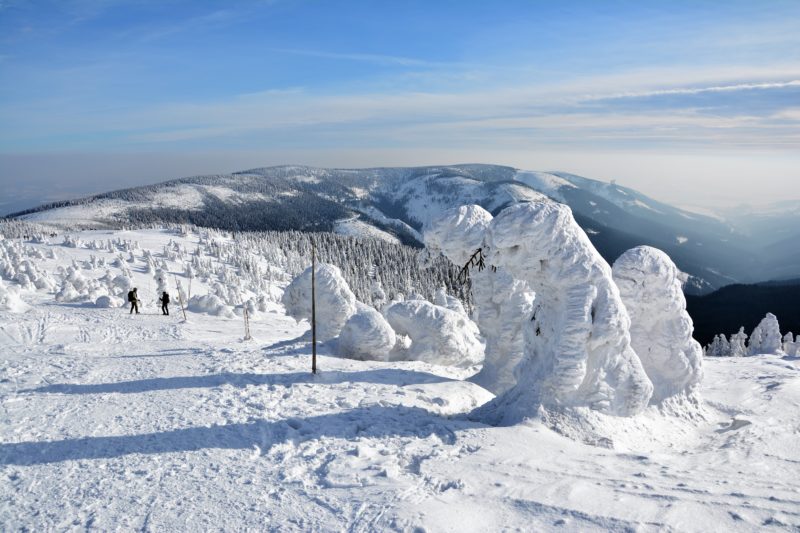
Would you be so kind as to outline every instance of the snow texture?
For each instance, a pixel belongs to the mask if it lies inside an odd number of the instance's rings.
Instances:
[[[315,293],[316,299],[316,332],[318,340],[323,341],[330,340],[338,336],[347,321],[356,311],[356,298],[343,277],[339,268],[335,266],[323,263],[318,263],[315,271],[316,285]],[[297,320],[311,320],[311,267],[308,267],[288,285],[281,300],[288,314]]]
[[[640,246],[624,252],[613,264],[613,277],[631,320],[630,335],[632,345],[654,387],[651,402],[656,404],[671,396],[692,393],[702,379],[702,347],[692,338],[693,328],[692,320],[686,311],[686,302],[679,277],[679,271],[667,254],[650,246]]]
[[[483,348],[478,327],[464,315],[424,300],[410,300],[393,303],[384,310],[385,318],[397,334],[409,337],[411,341],[410,347],[400,347],[399,352],[394,355],[393,359],[422,361],[433,364],[467,367],[480,363],[483,358]]]
[[[540,405],[568,407],[585,406],[608,414],[627,416],[639,413],[648,403],[654,389],[630,343],[630,320],[612,278],[611,270],[576,223],[569,207],[551,202],[533,202],[513,205],[500,212],[487,228],[484,240],[489,264],[505,269],[516,279],[524,281],[535,291],[536,297],[532,319],[523,315],[524,356],[516,371],[518,380],[515,386],[477,414],[495,423],[514,423],[535,415]]]
[[[370,360],[385,361],[389,360],[390,354],[396,343],[396,336],[395,332],[383,316],[371,307],[362,304],[358,306],[358,311],[350,317],[344,325],[338,339],[338,352],[341,357],[362,360]]]

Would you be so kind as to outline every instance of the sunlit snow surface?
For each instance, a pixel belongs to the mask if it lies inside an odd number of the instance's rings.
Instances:
[[[750,531],[759,529],[792,530],[800,526],[800,360],[770,356],[706,359],[700,392],[705,406],[692,419],[678,406],[623,419],[588,412],[593,432],[581,429],[584,418],[544,413],[542,419],[500,429],[460,418],[492,396],[468,381],[466,371],[419,363],[376,363],[319,356],[320,374],[311,376],[307,322],[295,323],[277,303],[251,323],[254,340],[243,342],[243,320],[191,313],[184,324],[174,302],[171,317],[163,317],[149,300],[138,317],[122,309],[105,309],[55,302],[52,293],[21,291],[29,312],[0,312],[0,530],[185,530],[378,531],[611,530]],[[101,251],[36,244],[57,249],[59,258],[40,261],[46,270],[94,255],[114,256]],[[172,235],[154,231],[123,234],[157,253]],[[146,289],[153,275],[134,271],[136,282]],[[191,250],[197,237],[182,238]]]

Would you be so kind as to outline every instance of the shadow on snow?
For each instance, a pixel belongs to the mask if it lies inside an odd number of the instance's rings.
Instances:
[[[329,370],[315,375],[308,372],[300,372],[269,374],[243,373],[225,373],[194,376],[183,376],[156,378],[110,383],[86,384],[51,384],[40,388],[21,390],[20,393],[96,394],[116,393],[127,394],[155,391],[194,388],[211,388],[226,385],[241,387],[252,385],[274,385],[289,386],[300,383],[333,384],[364,382],[379,384],[405,385],[450,382],[455,380],[423,372],[399,369],[388,368],[352,372]]]
[[[186,428],[156,433],[116,436],[88,437],[55,441],[10,443],[0,444],[0,465],[32,465],[67,461],[112,458],[135,454],[155,454],[189,452],[210,449],[256,450],[263,454],[273,446],[285,442],[299,443],[322,438],[346,439],[395,437],[424,438],[434,435],[447,444],[454,444],[456,439],[455,431],[484,426],[462,420],[440,417],[423,409],[398,406],[375,406],[302,419],[297,418],[275,421],[259,420],[254,422]]]

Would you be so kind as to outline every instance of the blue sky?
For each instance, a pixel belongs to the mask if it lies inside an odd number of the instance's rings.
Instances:
[[[481,162],[570,171],[601,179],[614,179],[667,201],[687,205],[729,205],[739,202],[797,198],[800,154],[800,2],[675,1],[499,2],[354,2],[256,1],[244,2],[83,0],[37,1],[0,0],[0,185],[7,205],[46,189],[50,199],[191,174],[286,163],[349,167]]]

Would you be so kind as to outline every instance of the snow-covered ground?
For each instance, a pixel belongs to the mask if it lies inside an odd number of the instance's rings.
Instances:
[[[153,278],[139,261],[129,264],[145,305],[137,317],[123,308],[102,309],[78,303],[59,303],[46,291],[23,290],[20,295],[32,307],[24,313],[0,313],[0,530],[123,530],[440,531],[641,530],[718,531],[791,530],[800,526],[800,360],[775,356],[706,359],[700,393],[704,405],[690,418],[667,406],[627,419],[592,413],[593,431],[583,429],[583,419],[543,413],[542,419],[508,427],[490,427],[463,416],[493,396],[467,380],[470,371],[415,362],[371,362],[334,358],[322,346],[318,374],[312,376],[307,322],[294,323],[275,298],[251,322],[253,340],[244,341],[243,319],[191,313],[185,323],[173,295],[172,316],[160,316],[148,291]],[[170,238],[192,251],[198,236],[179,237],[164,231],[82,233],[82,239],[134,239],[158,259]],[[45,255],[36,264],[46,271],[112,253],[52,244],[35,244]],[[196,278],[191,294],[201,294],[208,288]],[[180,273],[177,262],[166,262],[171,272]],[[46,258],[49,249],[58,251],[55,259]]]

